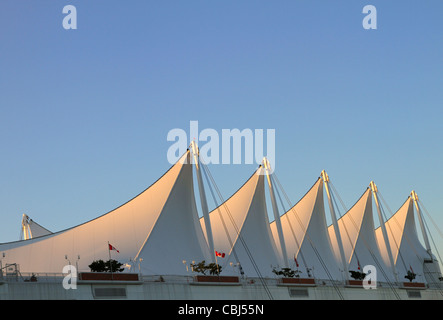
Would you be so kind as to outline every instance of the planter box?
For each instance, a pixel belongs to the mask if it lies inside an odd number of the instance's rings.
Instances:
[[[284,286],[316,286],[315,279],[313,278],[280,278],[279,280],[279,284],[277,285]]]
[[[404,288],[408,288],[421,289],[426,289],[426,285],[424,283],[410,282],[404,282],[403,285]]]
[[[105,273],[99,272],[86,272],[82,273],[79,273],[79,280],[86,281],[139,281],[139,277],[138,274],[134,273],[115,273],[103,272]]]
[[[346,284],[348,285],[346,286],[357,287],[363,287],[363,280],[347,280]]]
[[[281,278],[281,283],[288,284],[308,284],[312,285],[315,284],[315,279],[311,278]]]
[[[197,282],[216,283],[239,283],[239,277],[235,276],[221,276],[203,275],[198,275],[194,277],[194,281]]]

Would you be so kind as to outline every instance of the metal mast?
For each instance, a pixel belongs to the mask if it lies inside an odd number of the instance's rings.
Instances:
[[[374,196],[374,199],[376,204],[380,225],[384,241],[385,242],[388,255],[391,266],[396,282],[399,282],[398,275],[395,266],[392,252],[389,240],[386,229],[385,222],[384,220],[381,212],[377,194],[378,193],[378,189],[374,182],[372,180],[370,183],[370,187]]]
[[[202,178],[200,169],[199,160],[199,153],[198,148],[194,140],[191,144],[193,154],[195,162],[196,169],[196,173],[198,184],[201,204],[205,225],[208,244],[210,252],[210,256],[211,262],[216,262],[212,230],[209,215],[208,207]]]
[[[335,211],[332,201],[330,192],[329,187],[329,178],[324,169],[321,173],[321,176],[324,182],[325,189],[327,194],[330,211],[331,216],[334,229],[338,245],[344,273],[344,278],[345,280],[349,280],[349,275],[346,258],[345,255],[343,245]]]
[[[269,187],[272,206],[278,234],[280,244],[282,252],[285,268],[289,267],[288,259],[287,255],[286,246],[283,234],[282,228],[279,211],[277,205],[274,192],[274,188],[272,183],[271,181],[270,172],[271,170],[269,161],[265,158],[264,157],[263,162],[265,169],[266,174]]]
[[[417,212],[417,214],[421,229],[426,248],[428,253],[431,257],[431,259],[433,259],[432,256],[431,248],[429,240],[427,234],[423,219],[421,213],[418,202],[419,200],[418,196],[414,190],[411,192],[411,196],[414,202]]]
[[[27,240],[32,238],[32,233],[31,229],[29,225],[29,217],[25,214],[23,214],[22,219],[22,224],[23,240]]]

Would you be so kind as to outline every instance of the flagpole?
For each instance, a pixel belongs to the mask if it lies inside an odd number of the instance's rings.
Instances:
[[[218,254],[216,252],[215,255],[215,260],[218,273],[218,277],[220,277],[220,272],[217,258]]]
[[[296,256],[294,253],[294,260],[298,271],[299,266],[298,262],[296,258]]]
[[[111,280],[113,280],[113,276],[112,265],[111,253],[109,241],[108,242],[108,248],[109,258],[110,268],[111,276]]]

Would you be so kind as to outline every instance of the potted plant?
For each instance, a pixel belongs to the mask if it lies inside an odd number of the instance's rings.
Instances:
[[[425,284],[424,283],[420,283],[414,282],[413,281],[416,277],[416,272],[415,274],[412,270],[408,270],[406,275],[403,277],[409,280],[409,282],[405,282],[403,283],[404,287],[422,288],[425,288]]]
[[[286,284],[308,284],[312,285],[315,284],[315,280],[312,278],[300,278],[300,274],[303,272],[299,270],[294,270],[290,268],[276,268],[274,267],[272,271],[276,275],[281,277],[280,279],[281,283]]]
[[[205,260],[202,261],[198,263],[193,263],[192,262],[191,267],[194,272],[203,273],[201,274],[206,275],[206,272],[209,272],[210,275],[219,275],[221,272],[222,267],[219,265],[214,263],[206,264]]]
[[[191,263],[191,267],[194,272],[200,273],[203,275],[198,275],[194,277],[196,282],[214,282],[224,283],[235,282],[233,283],[239,282],[239,278],[235,276],[219,276],[223,268],[219,264],[213,263],[206,264],[205,260],[198,263]]]
[[[88,281],[86,280],[110,281],[138,281],[138,274],[134,273],[122,273],[124,270],[123,263],[113,260],[104,261],[100,259],[92,262],[88,267],[90,268],[91,272],[83,272],[79,274],[79,280]]]
[[[274,267],[272,271],[272,272],[278,276],[282,276],[285,278],[298,278],[301,276],[298,274],[302,273],[301,271],[297,270],[293,270],[290,268],[282,268],[278,269]]]
[[[408,274],[403,277],[407,279],[411,282],[416,278],[416,274],[413,272],[409,270],[408,269],[407,273]]]
[[[348,280],[348,285],[355,286],[362,286],[363,284],[363,282],[364,278],[365,280],[366,274],[360,271],[356,271],[350,270],[349,272],[352,279],[354,280]]]

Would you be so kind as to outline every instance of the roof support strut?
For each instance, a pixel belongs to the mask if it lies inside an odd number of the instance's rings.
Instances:
[[[199,151],[195,141],[191,141],[191,145],[195,162],[196,170],[196,174],[198,183],[201,205],[205,225],[208,244],[210,252],[210,256],[211,262],[216,262],[212,230],[206,196],[205,192],[201,173],[200,169],[199,156]]]
[[[418,195],[417,195],[415,191],[411,191],[411,196],[414,202],[416,208],[417,214],[421,229],[426,248],[427,252],[431,256],[431,260],[433,260],[431,248],[430,244],[426,230],[421,212],[418,201],[419,201]]]
[[[23,240],[27,240],[32,239],[32,231],[29,224],[29,217],[25,214],[23,214],[22,219],[22,230]]]
[[[381,212],[377,194],[378,193],[378,189],[374,182],[372,180],[370,183],[370,187],[373,193],[374,199],[376,204],[379,220],[380,225],[382,232],[383,238],[386,245],[386,247],[390,263],[396,282],[399,282],[398,275],[395,266],[392,252],[389,240],[386,229],[385,222],[384,220]]]
[[[283,257],[284,267],[288,268],[289,266],[287,254],[285,241],[284,238],[282,228],[279,211],[278,208],[275,197],[273,183],[272,185],[270,174],[270,170],[272,173],[269,162],[266,157],[265,159],[264,157],[263,162],[266,172],[267,179],[269,187],[270,194],[272,206],[277,229],[278,235]]]
[[[325,189],[327,194],[330,211],[331,216],[334,229],[339,249],[340,256],[344,273],[344,278],[345,280],[349,280],[349,275],[347,263],[344,251],[343,245],[335,211],[332,201],[330,192],[329,187],[329,178],[326,172],[324,170],[321,172],[321,176],[324,182]]]

